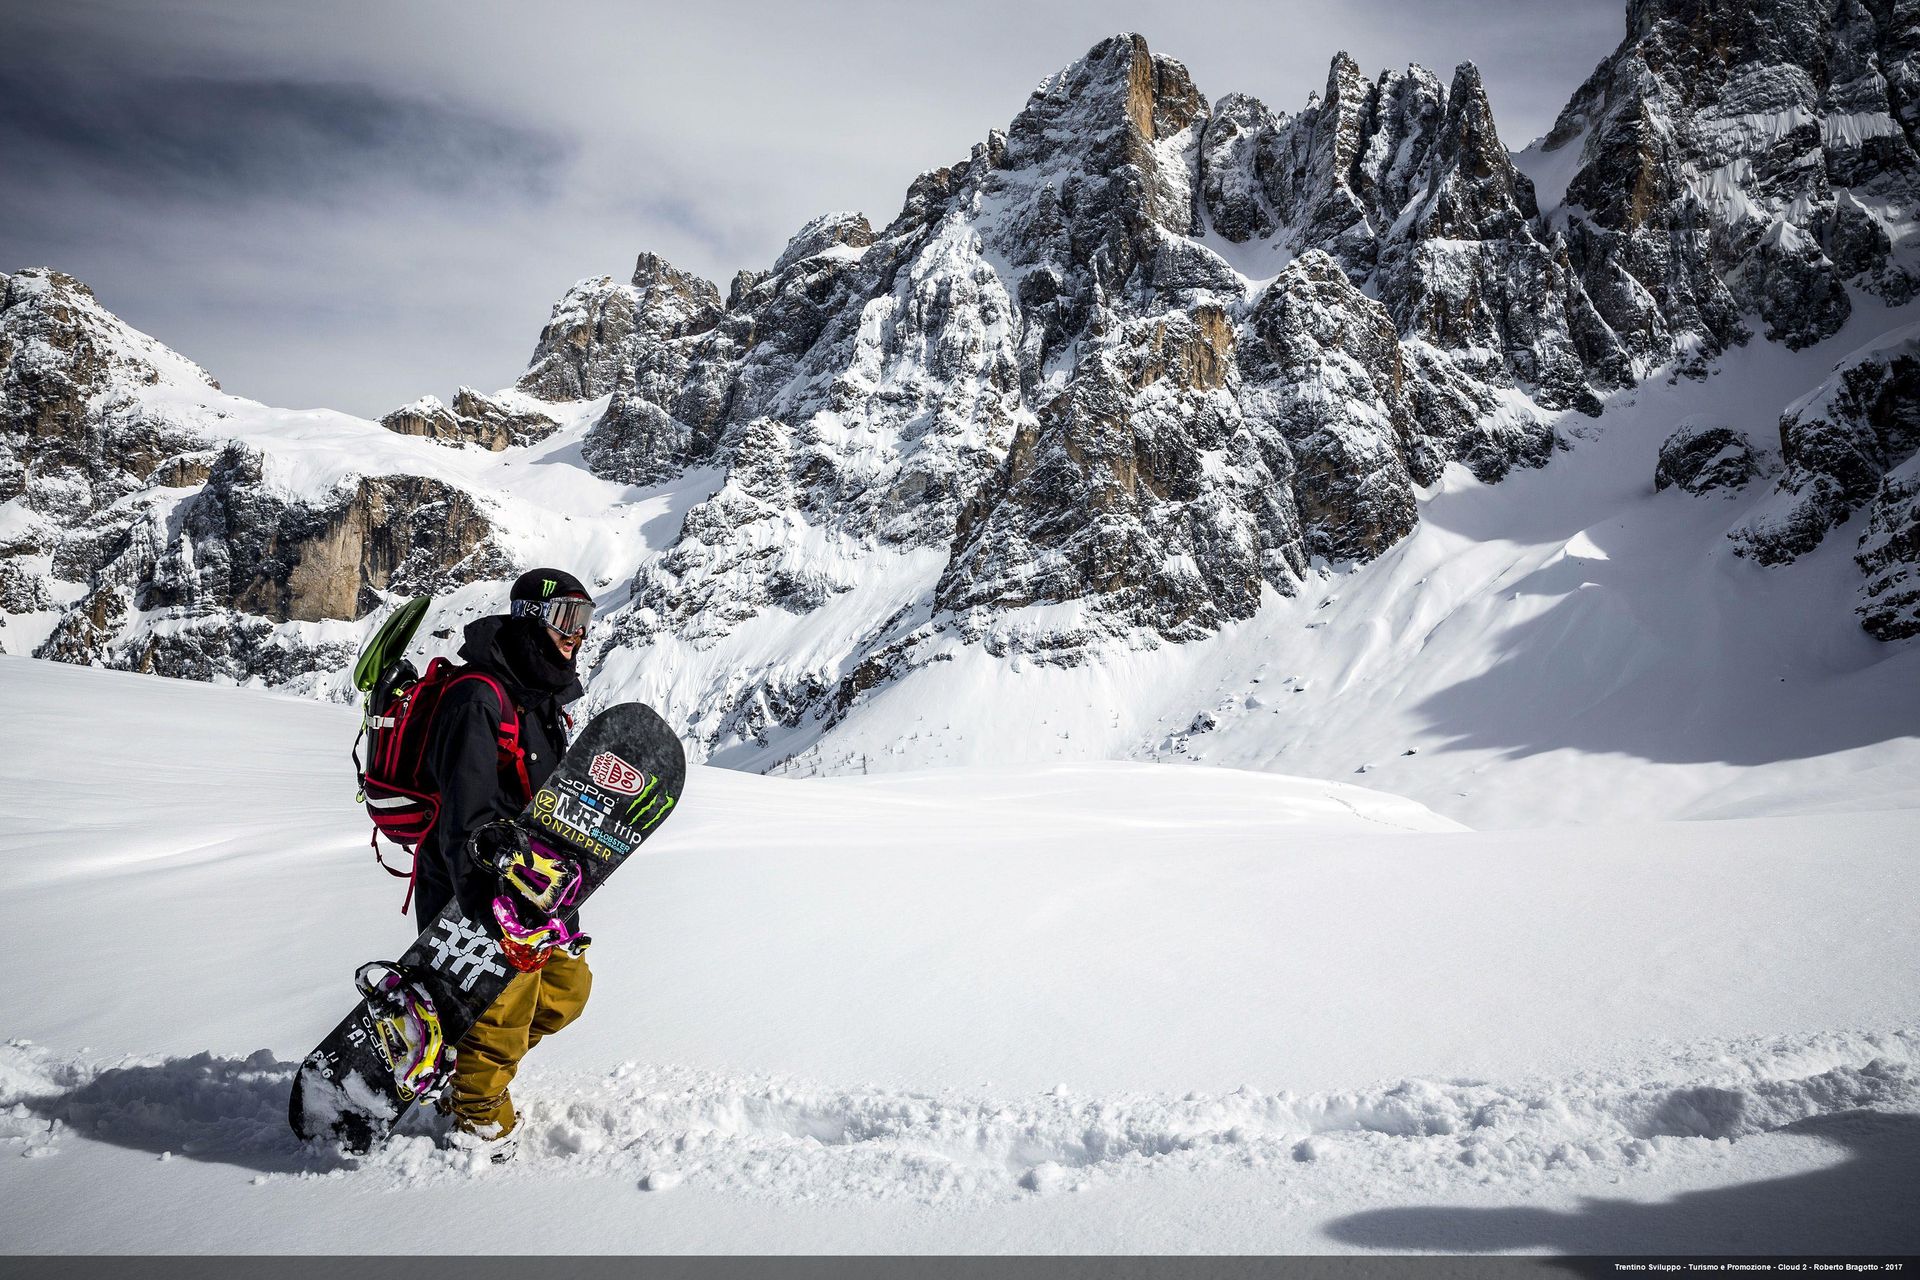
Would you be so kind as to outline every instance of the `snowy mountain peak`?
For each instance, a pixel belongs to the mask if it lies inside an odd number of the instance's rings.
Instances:
[[[528,370],[519,381],[518,388],[545,400],[595,399],[615,389],[621,372],[651,345],[711,329],[724,309],[718,290],[711,282],[680,270],[656,254],[640,253],[629,283],[622,285],[607,275],[578,282],[554,307],[551,319],[540,335]]]
[[[1094,45],[1087,54],[1041,82],[1006,132],[1016,151],[1011,163],[1021,165],[1024,151],[1052,152],[1064,145],[1121,143],[1128,128],[1142,142],[1151,144],[1181,132],[1207,111],[1206,99],[1195,88],[1183,63],[1152,53],[1142,35],[1121,32]]]
[[[794,235],[773,265],[772,271],[775,275],[796,263],[826,252],[843,251],[858,259],[858,251],[873,243],[874,234],[865,216],[857,212],[837,212],[823,215],[811,220]]]
[[[1151,53],[1143,37],[1129,33],[1108,38],[1044,83],[1006,129],[1004,153],[995,166],[1028,173],[1057,187],[1063,196],[1074,185],[1090,191],[1105,187],[1100,204],[1115,219],[1114,232],[1135,242],[1151,225],[1182,233],[1192,228],[1192,204],[1183,169],[1191,142],[1181,138],[1207,115],[1207,103],[1180,62]],[[1137,187],[1122,181],[1126,165],[1138,169]],[[1113,260],[1122,278],[1132,264],[1124,255]]]
[[[198,366],[130,326],[100,305],[86,284],[55,270],[35,268],[0,277],[0,387],[4,392],[5,455],[0,455],[0,499],[20,513],[12,522],[20,531],[12,545],[33,555],[46,552],[57,525],[84,520],[144,487],[169,460],[189,451],[201,441],[182,416],[161,402],[217,392],[217,384]],[[18,586],[13,595],[50,601],[45,589]]]
[[[30,268],[0,277],[0,338],[8,346],[0,361],[6,365],[9,379],[8,407],[13,407],[13,389],[31,380],[65,381],[76,387],[103,376],[148,385],[161,383],[218,389],[218,383],[199,366],[132,327],[102,306],[86,283],[52,268]]]

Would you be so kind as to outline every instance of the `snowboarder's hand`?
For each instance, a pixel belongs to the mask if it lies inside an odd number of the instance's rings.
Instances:
[[[477,829],[468,842],[469,853],[478,864],[498,874],[504,874],[507,869],[527,856],[529,849],[528,835],[518,824],[510,820],[501,819],[485,824]]]

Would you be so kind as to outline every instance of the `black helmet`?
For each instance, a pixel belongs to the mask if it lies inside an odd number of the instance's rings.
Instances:
[[[561,570],[549,568],[536,568],[521,575],[510,590],[510,612],[514,617],[536,617],[559,635],[582,636],[593,613],[592,598],[576,577]]]

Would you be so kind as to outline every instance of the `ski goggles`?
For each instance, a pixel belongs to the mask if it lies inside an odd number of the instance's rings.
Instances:
[[[589,598],[570,596],[545,601],[529,600],[513,601],[512,615],[538,618],[548,627],[560,635],[577,638],[584,636],[594,611],[594,604]]]

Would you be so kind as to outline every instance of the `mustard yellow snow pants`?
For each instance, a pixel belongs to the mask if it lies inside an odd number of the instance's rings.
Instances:
[[[569,1025],[584,1010],[592,985],[592,975],[584,959],[556,953],[540,971],[517,974],[502,994],[460,1042],[452,1088],[452,1105],[457,1128],[485,1138],[503,1137],[515,1128],[517,1120],[508,1089],[523,1057],[537,1042]]]

